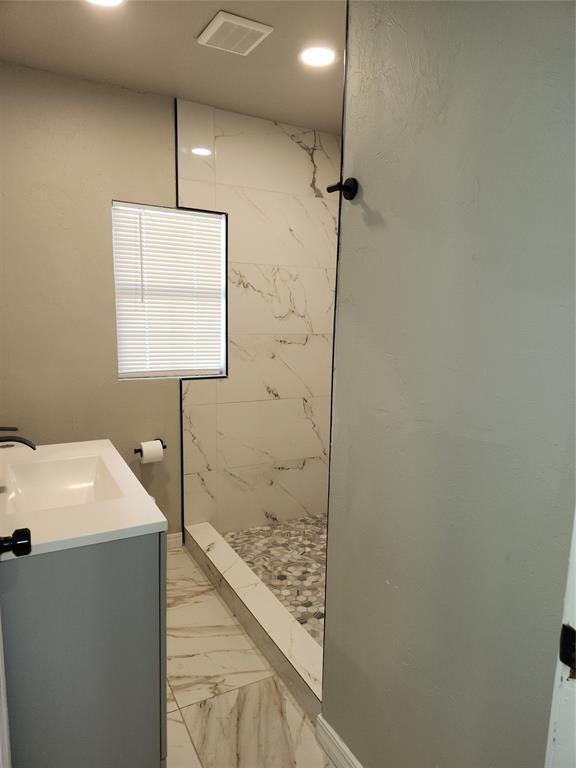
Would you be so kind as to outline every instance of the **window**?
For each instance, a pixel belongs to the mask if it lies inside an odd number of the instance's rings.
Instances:
[[[182,209],[173,209],[114,202],[112,209],[114,268],[115,278],[118,361],[119,378],[223,376],[226,372],[226,214]]]

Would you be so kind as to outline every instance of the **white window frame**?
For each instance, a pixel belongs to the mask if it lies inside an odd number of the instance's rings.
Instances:
[[[225,378],[228,374],[228,296],[227,283],[228,261],[228,215],[224,212],[184,207],[170,207],[135,203],[113,200],[111,209],[112,219],[113,263],[116,315],[117,371],[119,380],[150,379],[194,379]],[[218,367],[197,367],[177,366],[161,369],[147,366],[136,370],[129,367],[123,354],[123,345],[126,345],[126,337],[130,335],[129,324],[126,319],[126,306],[130,303],[126,301],[122,305],[122,291],[119,278],[119,263],[122,258],[116,245],[116,235],[114,213],[122,209],[132,209],[140,211],[152,211],[164,213],[196,213],[219,217],[222,229],[222,235],[220,261],[220,335],[220,363]],[[145,262],[140,251],[140,273]],[[126,286],[131,281],[124,281]]]

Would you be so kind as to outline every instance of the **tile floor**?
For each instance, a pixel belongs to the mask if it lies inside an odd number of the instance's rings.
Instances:
[[[323,648],[295,618],[269,587],[262,581],[239,555],[208,522],[186,526],[191,554],[209,569],[216,581],[227,593],[227,603],[233,612],[237,604],[252,615],[264,630],[275,645],[307,684],[318,700],[322,700],[322,684]]]
[[[168,768],[333,768],[316,741],[313,724],[303,712],[186,551],[182,549],[168,552],[167,587],[167,654]]]
[[[225,533],[223,537],[227,542],[314,638],[318,643],[323,644],[325,593],[326,538],[326,517],[306,517],[276,523],[270,526],[262,526]]]

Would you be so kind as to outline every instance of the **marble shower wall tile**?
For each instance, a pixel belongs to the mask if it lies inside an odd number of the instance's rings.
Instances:
[[[269,524],[274,522],[307,516],[321,516],[326,514],[328,486],[328,465],[326,460],[321,458],[311,458],[262,465],[218,470],[218,513],[215,527],[222,532]]]
[[[282,335],[249,334],[245,335],[231,335],[229,339],[229,377],[216,382],[216,398],[218,403],[282,399],[300,397],[329,396],[331,387],[331,373],[332,339],[330,335],[304,334]]]
[[[215,111],[212,107],[178,99],[177,118],[178,150],[178,174],[180,178],[194,181],[207,183],[213,185],[215,181]],[[208,156],[202,156],[194,155],[191,150],[196,147],[202,147],[210,150],[212,154]],[[184,204],[181,200],[179,204]]]
[[[217,210],[215,185],[209,183],[181,178],[180,177],[178,189],[178,203],[181,207],[213,211]]]
[[[328,768],[331,764],[317,743],[312,723],[305,716],[281,681],[274,677],[187,708],[182,713],[204,768]]]
[[[330,396],[331,388],[332,334],[306,334],[230,334],[229,339],[229,374],[227,378],[206,380],[187,380],[182,382],[182,405],[185,416],[185,426],[194,423],[192,407],[198,405],[212,405],[222,403],[307,397]]]
[[[325,198],[306,197],[273,191],[216,184],[215,205],[217,210],[226,211],[229,215],[229,262],[258,263],[310,267],[335,268],[336,261],[337,213]]]
[[[213,471],[216,467],[217,461],[217,414],[216,405],[186,405],[182,411],[183,441],[183,456],[184,474]]]
[[[265,463],[257,465],[218,469],[209,473],[195,473],[184,476],[184,505],[186,526],[208,521],[218,530],[223,532],[306,516],[321,516],[327,514],[328,464],[326,459],[318,457]]]
[[[203,379],[193,380],[182,380],[182,405],[185,412],[188,412],[191,406],[196,405],[207,405],[216,403],[216,395],[217,379]]]
[[[233,334],[260,333],[304,333],[327,334],[332,333],[335,280],[335,269],[284,267],[269,265],[235,263],[229,265],[228,276],[230,329]]]
[[[232,186],[243,186],[327,199],[333,209],[337,209],[337,200],[326,192],[326,186],[338,180],[340,171],[340,149],[337,137],[310,129],[295,127],[245,115],[215,109],[216,183]]]
[[[179,203],[183,206],[227,211],[229,215],[229,378],[220,380],[183,382],[183,446],[185,522],[211,521],[216,525],[236,525],[245,512],[247,522],[261,524],[270,519],[325,506],[325,471],[321,469],[327,457],[336,253],[338,197],[327,193],[325,188],[340,176],[340,140],[335,136],[178,100]],[[210,148],[213,155],[201,158],[190,153],[195,145]],[[235,486],[239,496],[234,503],[232,491]],[[305,462],[317,458],[316,466]],[[234,478],[227,472],[238,469]]]
[[[217,510],[217,422],[216,399],[216,379],[192,381],[182,381],[182,410],[183,442],[182,447],[184,520],[186,525],[192,522],[209,521],[216,524]]]
[[[217,405],[193,405],[183,410],[184,438],[184,475],[203,474],[207,476],[216,469],[253,465],[268,462],[280,462],[320,457],[325,459],[328,455],[330,418],[330,397],[271,399],[264,401],[221,403]]]
[[[218,504],[218,469],[207,471],[184,474],[184,513],[185,525],[194,522],[211,522],[217,526]],[[184,468],[186,468],[186,455],[184,455]]]
[[[330,414],[330,396],[323,397],[280,399],[187,406],[182,418],[185,426],[184,455],[184,507],[186,525],[209,521],[222,531],[307,515],[322,515],[326,513]],[[204,382],[189,382],[190,387]]]
[[[329,398],[302,398],[257,402],[218,404],[218,469],[253,465],[268,462],[278,463],[306,458],[327,457],[329,444],[330,406]]]

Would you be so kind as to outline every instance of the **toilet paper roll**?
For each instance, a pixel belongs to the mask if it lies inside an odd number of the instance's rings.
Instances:
[[[140,462],[143,464],[154,463],[163,461],[164,455],[164,448],[161,440],[155,439],[156,440],[147,441],[140,443]]]

